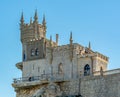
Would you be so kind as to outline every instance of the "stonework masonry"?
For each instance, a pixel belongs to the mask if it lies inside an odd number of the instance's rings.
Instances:
[[[58,41],[59,36],[60,35],[56,34],[56,42],[52,41],[52,37],[49,39],[46,38],[46,22],[45,17],[44,15],[43,20],[41,24],[39,24],[38,20],[37,11],[35,12],[34,21],[33,22],[31,18],[29,24],[25,24],[23,13],[22,14],[20,22],[21,39],[22,47],[22,62],[16,63],[16,67],[22,71],[22,77],[17,79],[15,78],[13,83],[11,84],[14,88],[16,93],[16,97],[120,97],[120,69],[111,70],[107,70],[107,67],[109,58],[106,56],[98,52],[93,51],[91,48],[90,42],[87,48],[77,43],[73,43],[72,35],[71,31],[69,42],[71,43],[64,45],[59,46]]]

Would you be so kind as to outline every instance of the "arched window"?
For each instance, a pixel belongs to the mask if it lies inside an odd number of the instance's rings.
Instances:
[[[58,66],[58,74],[62,74],[63,72],[63,66],[61,62]]]
[[[35,55],[38,56],[39,54],[39,52],[38,47],[35,51]]]
[[[87,63],[84,68],[84,76],[86,76],[90,75],[90,67]]]

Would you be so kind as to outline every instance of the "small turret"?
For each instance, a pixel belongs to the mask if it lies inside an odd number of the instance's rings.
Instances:
[[[56,34],[56,43],[58,46],[58,40],[59,36],[60,35]]]
[[[50,36],[50,47],[52,47],[52,36]]]
[[[88,48],[91,49],[91,43],[89,42]]]
[[[44,36],[46,36],[46,31],[47,27],[46,26],[46,22],[45,15],[43,15],[43,19],[42,23],[44,30]]]
[[[24,23],[24,19],[23,12],[22,12],[20,21],[20,25],[23,25]]]
[[[71,31],[70,38],[70,45],[72,45],[73,41],[72,37],[72,33]]]
[[[72,35],[72,31],[70,34],[70,61],[72,61],[73,57],[73,42]]]
[[[46,22],[45,15],[43,15],[43,21],[42,22],[43,26],[46,26]]]
[[[34,19],[34,23],[38,23],[38,19],[37,10],[35,12]]]

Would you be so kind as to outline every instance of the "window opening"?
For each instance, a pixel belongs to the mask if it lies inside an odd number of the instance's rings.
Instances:
[[[90,75],[90,67],[87,63],[84,68],[84,76],[86,76]]]

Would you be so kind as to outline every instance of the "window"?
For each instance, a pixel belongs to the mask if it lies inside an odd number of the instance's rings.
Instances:
[[[23,55],[23,61],[27,60],[26,59],[25,52]]]
[[[38,47],[35,51],[35,55],[38,56],[39,54],[39,52]]]
[[[58,74],[62,74],[63,72],[63,66],[61,62],[58,66]]]
[[[87,63],[84,68],[84,76],[86,76],[90,75],[90,67]]]
[[[34,56],[35,54],[35,52],[33,48],[31,51],[31,56]]]

